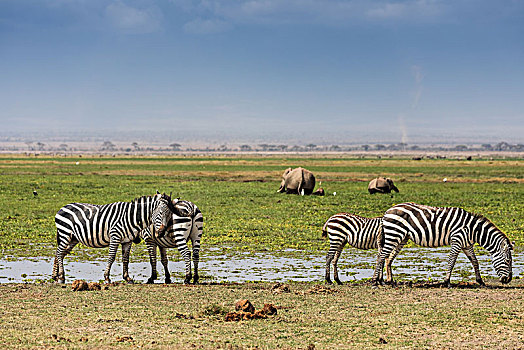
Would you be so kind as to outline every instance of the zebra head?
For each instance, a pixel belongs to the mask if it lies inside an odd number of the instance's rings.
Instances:
[[[154,227],[154,231],[156,231],[159,237],[163,236],[167,228],[171,225],[173,212],[175,211],[175,209],[171,199],[167,194],[163,193],[164,194],[157,194],[154,196],[152,218],[152,222]]]
[[[501,283],[505,284],[509,283],[512,279],[512,256],[513,244],[507,239],[505,239],[500,242],[497,252],[493,254],[493,265],[495,269],[497,274],[500,278]]]

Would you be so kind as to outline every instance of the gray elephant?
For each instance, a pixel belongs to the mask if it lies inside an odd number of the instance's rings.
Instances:
[[[392,190],[398,193],[399,192],[398,188],[394,185],[393,181],[389,178],[382,177],[378,177],[378,178],[371,180],[371,181],[368,186],[368,190],[370,194],[379,193],[390,193]]]
[[[323,195],[325,190],[320,189],[315,192],[313,192],[315,185],[315,176],[308,170],[300,167],[294,169],[290,168],[286,169],[282,176],[282,180],[281,185],[278,191],[279,193],[285,192],[289,194],[293,194],[310,195],[310,194]]]

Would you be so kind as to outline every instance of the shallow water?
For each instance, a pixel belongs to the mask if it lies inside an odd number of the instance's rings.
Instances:
[[[325,270],[325,253],[290,250],[274,253],[265,252],[251,253],[241,253],[222,247],[202,251],[199,269],[202,281],[225,282],[266,281],[272,282],[299,281],[323,281]],[[431,279],[442,280],[447,268],[447,256],[449,248],[422,249],[418,248],[404,248],[393,264],[393,275],[403,280]],[[32,258],[11,258],[0,259],[0,283],[46,281],[50,279],[53,261],[50,257]],[[377,251],[364,251],[350,248],[346,248],[343,252],[338,264],[341,281],[359,280],[372,277]],[[70,257],[65,257],[66,283],[78,279],[97,281],[103,279],[103,272],[105,268],[105,260],[96,259],[91,261],[75,261]],[[465,255],[460,254],[452,274],[452,281],[470,280],[474,281],[473,267]],[[175,249],[168,251],[170,260],[169,265],[173,282],[181,282],[184,271],[184,265]],[[130,263],[130,274],[135,281],[145,282],[151,273],[148,261]],[[491,263],[491,257],[486,254],[477,254],[482,276],[497,278]],[[524,277],[524,253],[517,253],[513,260],[513,275]],[[110,277],[114,281],[121,281],[122,263],[114,262]],[[159,274],[158,282],[163,282],[163,269],[159,261],[157,267]]]

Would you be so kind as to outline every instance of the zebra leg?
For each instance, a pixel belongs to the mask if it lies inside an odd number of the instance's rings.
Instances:
[[[128,270],[129,266],[129,259],[132,243],[133,242],[129,242],[127,243],[123,243],[122,246],[122,253],[123,273],[123,279],[129,283],[134,283],[133,281],[129,276]]]
[[[64,257],[71,252],[74,247],[78,244],[78,240],[71,236],[70,243],[63,241],[58,245],[53,266],[52,279],[61,283],[65,283],[65,274],[64,270],[63,261]]]
[[[156,256],[156,245],[151,239],[147,239],[146,241],[146,245],[148,250],[150,260],[151,270],[151,275],[149,279],[148,279],[146,283],[149,284],[153,284],[154,282],[157,278],[157,272],[156,267],[157,263]]]
[[[199,242],[195,242],[194,244],[193,242],[193,268],[194,266],[193,282],[194,284],[198,284],[199,277],[198,273],[199,255]]]
[[[335,253],[335,255],[333,261],[333,270],[334,278],[335,282],[339,285],[342,285],[342,283],[339,278],[338,273],[338,269],[337,264],[343,248],[345,244],[345,241],[344,244],[340,245],[340,247]]]
[[[465,254],[468,258],[472,264],[474,268],[476,280],[479,285],[484,286],[485,286],[485,284],[482,279],[479,268],[479,264],[475,255],[474,252],[473,246],[471,246],[462,249]]]
[[[104,278],[106,283],[111,283],[110,276],[110,271],[113,263],[114,263],[119,244],[121,244],[116,240],[112,238],[111,238],[109,246],[109,252],[107,264],[104,274]]]
[[[328,234],[330,241],[330,247],[326,256],[326,264],[325,279],[327,284],[332,284],[330,276],[330,272],[331,264],[333,264],[335,269],[334,273],[335,281],[340,284],[339,279],[337,282],[338,276],[338,272],[336,269],[336,264],[338,260],[338,257],[334,260],[336,254],[340,255],[340,253],[348,240],[337,240],[333,238],[335,237]]]
[[[168,268],[168,261],[167,252],[166,248],[160,247],[159,247],[161,258],[161,262],[164,268],[165,278],[165,284],[170,284],[171,282],[170,274]]]
[[[406,232],[406,235],[402,237],[399,237],[398,234],[394,235],[391,240],[385,240],[385,244],[379,248],[377,255],[377,261],[374,272],[372,280],[373,285],[383,284],[383,273],[385,260],[391,255],[393,250],[396,250],[398,245],[403,241],[409,239]]]
[[[191,280],[192,276],[191,271],[191,253],[188,248],[187,244],[183,244],[177,247],[185,263],[185,275],[184,284],[189,284]]]
[[[444,285],[450,289],[451,285],[450,280],[452,271],[456,261],[458,255],[462,248],[461,247],[459,242],[455,241],[451,243],[451,250],[448,257],[448,269],[445,280],[444,281]]]
[[[397,246],[386,260],[386,284],[394,284],[392,272],[392,264],[395,258],[396,258],[400,251],[403,247],[408,241],[410,236],[406,236]]]
[[[331,264],[335,254],[335,251],[333,251],[330,249],[327,254],[326,259],[326,264],[325,279],[327,284],[333,284],[330,277],[330,270]]]

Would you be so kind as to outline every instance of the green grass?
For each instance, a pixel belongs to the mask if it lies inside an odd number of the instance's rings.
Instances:
[[[6,255],[29,256],[53,256],[56,237],[53,215],[64,205],[71,202],[84,202],[102,204],[117,201],[125,201],[160,190],[192,201],[200,207],[205,217],[203,247],[215,245],[231,245],[240,251],[279,250],[285,248],[326,250],[326,242],[321,237],[321,228],[326,219],[334,213],[345,211],[365,216],[379,216],[393,204],[409,201],[436,206],[457,206],[485,215],[520,246],[524,245],[524,160],[469,161],[449,160],[429,160],[417,161],[402,159],[290,158],[266,157],[253,158],[235,157],[126,157],[122,158],[100,157],[44,157],[0,156],[0,247]],[[326,197],[288,195],[276,193],[282,171],[288,166],[304,166],[314,171],[327,193]],[[368,195],[367,182],[377,175],[386,175],[394,179],[401,192],[393,195]],[[104,250],[91,250],[91,254],[105,255]],[[38,191],[38,196],[33,197],[32,190]],[[446,184],[441,180],[445,177],[449,178]],[[80,255],[83,249],[75,248]]]

